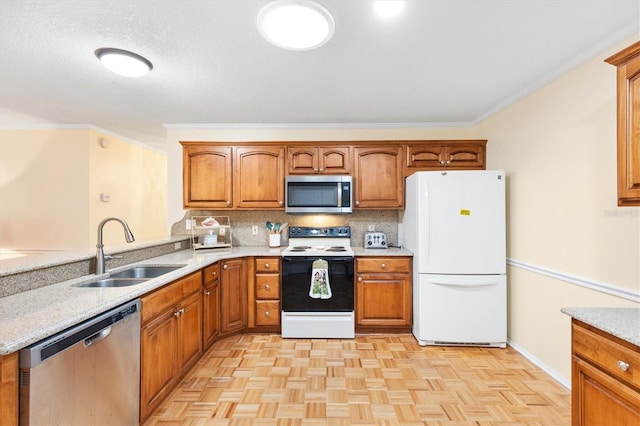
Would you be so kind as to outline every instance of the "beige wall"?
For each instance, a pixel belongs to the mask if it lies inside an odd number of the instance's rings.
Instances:
[[[166,155],[88,128],[76,129],[0,130],[0,248],[40,250],[45,249],[81,249],[95,247],[98,223],[106,216],[122,216],[130,225],[137,241],[156,240],[168,237],[166,218]],[[105,242],[114,245],[125,244],[122,228],[115,223],[105,226]],[[107,203],[99,201],[101,192],[110,193],[111,201]],[[98,138],[104,138],[110,143],[107,149],[100,147]]]
[[[492,154],[488,156],[488,168],[502,168],[507,172],[508,202],[508,256],[512,264],[509,269],[509,339],[520,349],[528,353],[568,383],[570,375],[570,319],[559,312],[560,308],[571,306],[639,306],[640,294],[640,208],[618,208],[616,202],[616,68],[603,62],[604,58],[631,43],[631,39],[553,82],[505,110],[484,121],[475,129],[476,135],[488,139]]]

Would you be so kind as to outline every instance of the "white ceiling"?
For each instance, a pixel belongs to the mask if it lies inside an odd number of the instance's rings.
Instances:
[[[166,142],[166,125],[311,126],[365,127],[370,126],[470,126],[611,46],[637,33],[640,27],[640,0],[408,0],[402,17],[382,22],[372,14],[372,0],[318,0],[333,13],[336,25],[334,37],[319,49],[301,52],[281,50],[262,39],[254,23],[264,0],[0,0],[0,124],[3,128],[45,122],[68,125],[88,124],[161,149]],[[135,80],[117,76],[104,69],[92,53],[101,46],[128,49],[146,57],[155,65],[151,74]]]

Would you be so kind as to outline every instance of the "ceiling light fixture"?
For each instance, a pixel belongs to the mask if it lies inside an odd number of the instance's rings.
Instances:
[[[119,75],[130,77],[140,77],[147,74],[153,67],[152,63],[144,57],[129,51],[113,48],[100,48],[95,51],[96,56],[107,69]]]
[[[266,4],[258,13],[257,24],[260,34],[269,42],[281,48],[289,50],[308,50],[318,48],[330,40],[334,32],[335,24],[331,13],[323,6],[311,0],[277,0]]]
[[[377,15],[382,18],[392,18],[400,14],[404,8],[405,4],[405,0],[377,0],[374,4],[374,10]]]

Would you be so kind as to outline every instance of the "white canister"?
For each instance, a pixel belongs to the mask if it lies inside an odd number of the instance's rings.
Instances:
[[[279,233],[275,233],[273,234],[269,234],[269,247],[280,247],[280,235]]]

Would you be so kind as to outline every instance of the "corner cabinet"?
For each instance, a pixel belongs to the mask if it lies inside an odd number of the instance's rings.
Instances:
[[[355,262],[356,289],[356,304],[355,308],[356,318],[356,329],[362,331],[369,329],[381,330],[409,331],[412,324],[412,259],[405,257],[371,257],[365,256],[356,258]]]
[[[603,425],[640,425],[640,348],[574,319],[572,325],[572,426]]]
[[[618,175],[617,182],[619,206],[640,206],[640,41],[635,43],[618,53],[604,60],[617,67],[617,161]]]
[[[247,327],[248,317],[248,309],[246,259],[228,259],[220,262],[220,336],[226,336],[240,332]]]
[[[404,183],[402,161],[403,146],[397,145],[386,145],[372,147],[358,146],[354,148],[354,190],[353,199],[355,208],[369,208],[400,209],[404,207]]]

